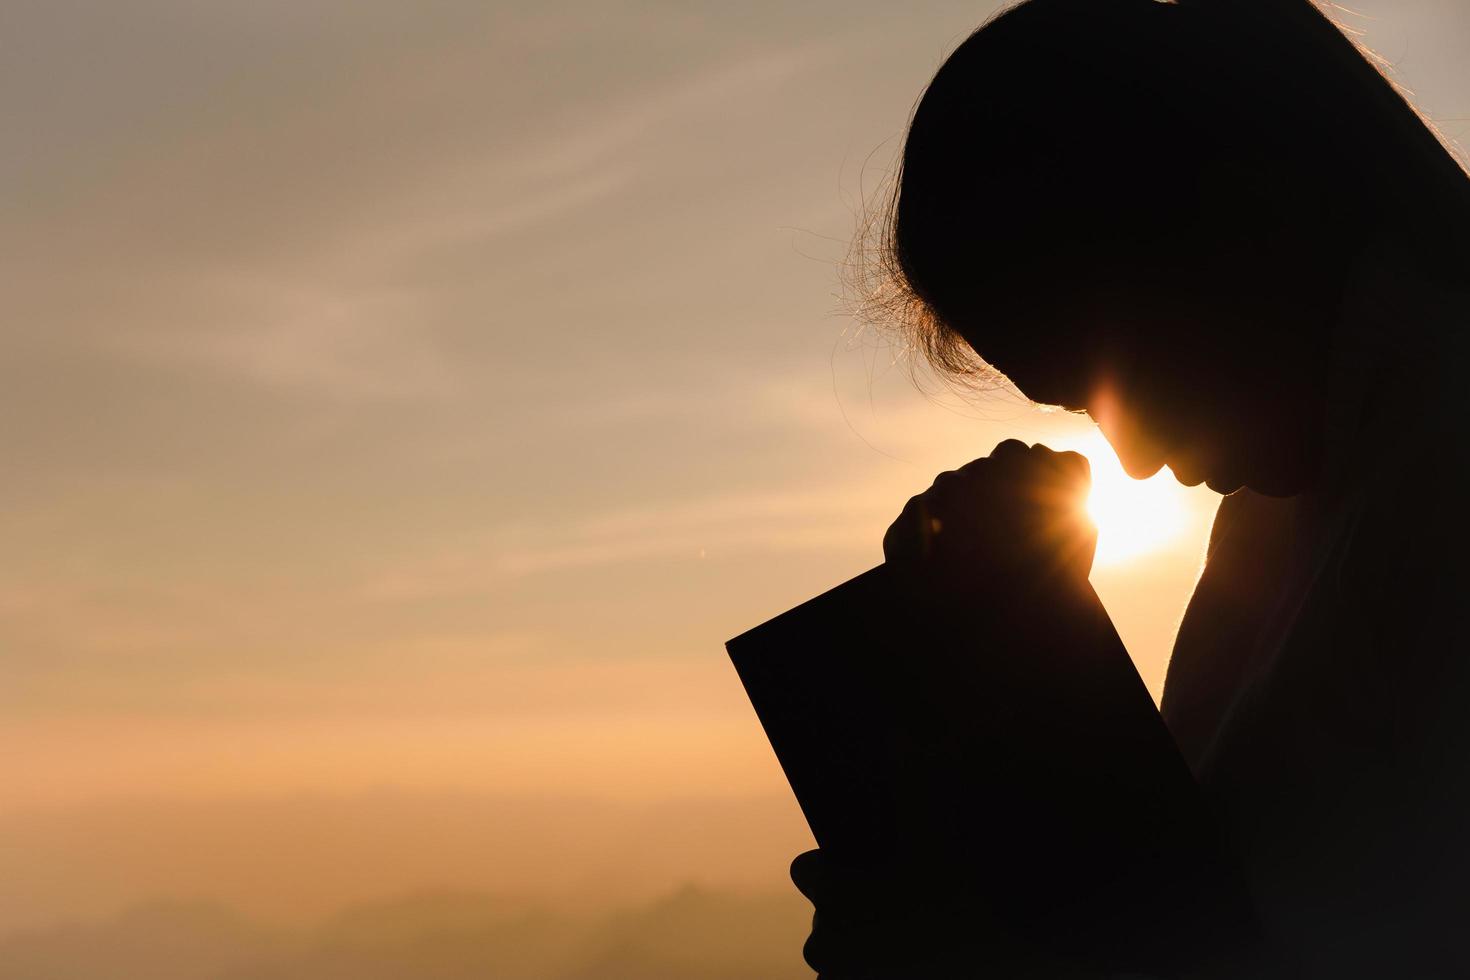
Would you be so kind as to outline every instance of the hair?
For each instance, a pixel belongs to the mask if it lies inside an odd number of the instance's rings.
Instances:
[[[1470,260],[1470,184],[1464,168],[1372,57],[1308,0],[1029,0],[1002,12],[968,37],[944,62],[915,107],[886,206],[861,225],[850,265],[861,316],[900,333],[903,346],[955,381],[987,373],[958,324],[974,337],[973,309],[982,308],[989,287],[1040,289],[1059,269],[1074,277],[1105,277],[1108,254],[1182,256],[1208,238],[1270,234],[1270,223],[1304,199],[1318,202],[1311,218],[1321,235],[1301,261],[1329,263],[1345,257],[1355,241],[1397,225],[1411,230],[1428,273],[1461,277]],[[1241,185],[1258,195],[1252,208],[1220,203],[1221,189]]]

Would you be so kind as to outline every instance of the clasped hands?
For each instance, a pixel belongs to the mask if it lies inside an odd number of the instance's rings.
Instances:
[[[1088,460],[1076,452],[1056,452],[1041,444],[1030,446],[1013,439],[1000,442],[989,455],[938,475],[928,489],[910,499],[883,537],[884,556],[887,563],[934,563],[962,575],[1012,574],[1058,576],[1085,581],[1092,565],[1097,533],[1083,506],[1091,482]]]

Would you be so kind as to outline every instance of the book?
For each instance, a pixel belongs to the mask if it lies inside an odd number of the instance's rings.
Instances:
[[[824,857],[929,889],[961,894],[1020,934],[1084,951],[1136,949],[1138,929],[1174,930],[1182,943],[1195,916],[1219,915],[1230,871],[1212,816],[1099,599],[1086,583],[959,576],[951,569],[880,565],[728,641],[728,653]]]

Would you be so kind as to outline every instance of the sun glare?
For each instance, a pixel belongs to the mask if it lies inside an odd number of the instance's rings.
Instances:
[[[1149,479],[1140,481],[1129,478],[1102,433],[1095,433],[1076,443],[1057,447],[1076,450],[1086,456],[1091,464],[1092,486],[1086,509],[1099,530],[1095,566],[1113,565],[1135,558],[1165,546],[1186,528],[1188,516],[1185,499],[1187,492],[1166,467]]]

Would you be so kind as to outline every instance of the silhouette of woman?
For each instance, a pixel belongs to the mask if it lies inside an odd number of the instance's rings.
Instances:
[[[962,375],[993,366],[1033,400],[1089,412],[1135,478],[1168,465],[1184,484],[1204,483],[1223,494],[1202,575],[1179,630],[1164,689],[1162,715],[1226,834],[1261,930],[1238,940],[1273,951],[1250,977],[1470,977],[1470,601],[1470,521],[1464,498],[1470,467],[1458,404],[1467,359],[1463,320],[1470,312],[1470,179],[1429,127],[1365,54],[1307,0],[1029,0],[980,27],[941,66],[913,113],[878,260],[893,287],[880,302],[936,366]],[[818,910],[805,955],[824,978],[1011,975],[994,973],[983,911],[958,908],[921,936],[898,915],[874,914],[915,899],[900,884],[839,867],[815,850],[796,858],[791,875]],[[1026,492],[997,495],[995,484],[1047,480],[1049,451],[1009,442],[913,499],[884,539],[890,560],[921,537],[935,553],[979,554],[1024,518]],[[1206,950],[1170,975],[1217,976],[1221,950]],[[1035,975],[1074,975],[1037,948]],[[1017,543],[1010,562],[1055,560]],[[958,865],[928,869],[928,882],[970,872]]]

